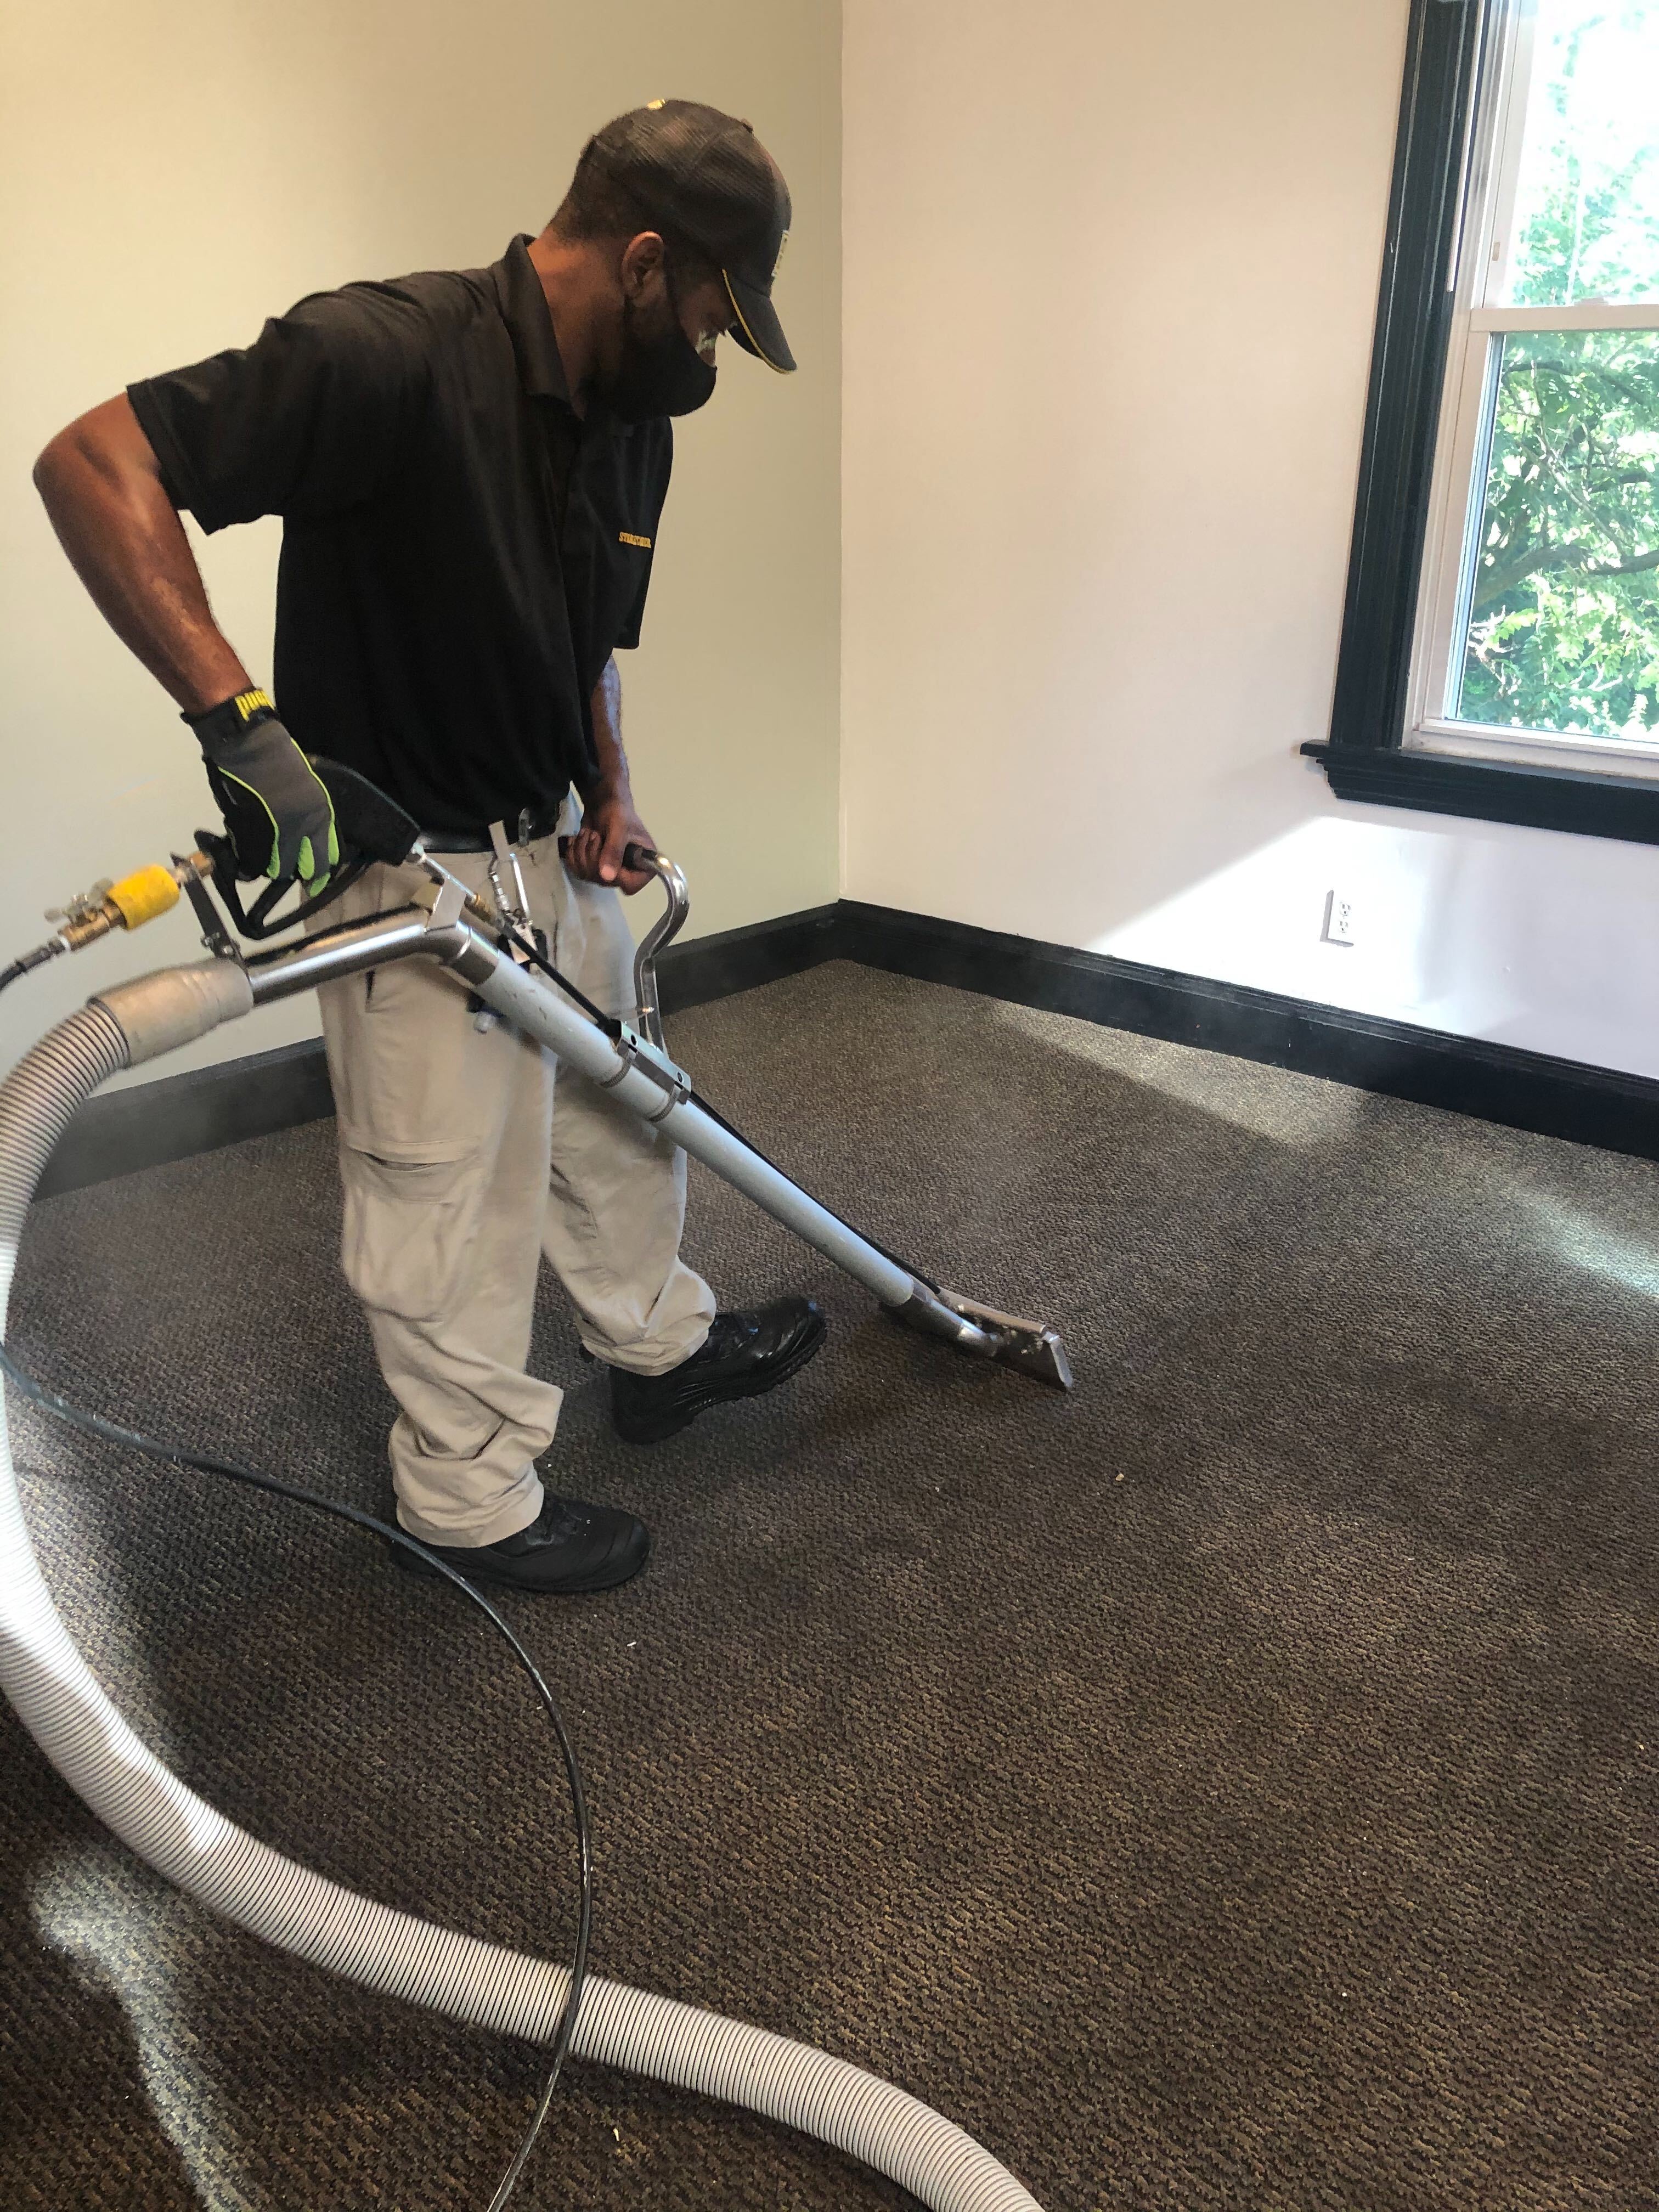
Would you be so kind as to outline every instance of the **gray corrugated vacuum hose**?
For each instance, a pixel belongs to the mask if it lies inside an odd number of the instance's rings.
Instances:
[[[231,1921],[283,1949],[383,1993],[532,2040],[551,2040],[568,1984],[566,1969],[384,1906],[268,1848],[198,1796],[138,1739],[94,1677],[54,1607],[26,1531],[4,1419],[0,1419],[0,1682],[46,1755],[90,1808],[150,1865]],[[977,2142],[916,2100],[854,2065],[776,2034],[596,1977],[588,1981],[574,2039],[576,2054],[745,2106],[817,2137],[889,2177],[936,2212],[1041,2212],[1035,2201]],[[246,1009],[246,983],[232,963],[220,978],[202,969],[173,972],[198,979],[169,992],[160,976],[114,992],[69,1018],[32,1050],[0,1089],[0,1335],[27,1210],[45,1163],[80,1104],[112,1073]]]

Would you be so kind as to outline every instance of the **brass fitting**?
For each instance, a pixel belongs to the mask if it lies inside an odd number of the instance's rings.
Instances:
[[[151,863],[116,882],[104,881],[70,902],[67,908],[51,911],[46,918],[62,923],[57,935],[64,951],[76,951],[116,928],[136,929],[170,910],[179,901],[184,884],[192,878],[205,878],[212,873],[213,863],[205,854],[197,850],[170,866]]]

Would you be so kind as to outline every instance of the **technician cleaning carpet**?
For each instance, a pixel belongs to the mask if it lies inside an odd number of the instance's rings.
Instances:
[[[245,872],[319,888],[341,856],[331,801],[305,755],[327,755],[371,778],[419,823],[428,850],[475,888],[505,864],[562,971],[609,1013],[629,1010],[631,942],[618,899],[651,879],[623,856],[650,839],[630,793],[614,652],[637,645],[678,416],[712,397],[721,333],[780,372],[795,368],[769,295],[791,221],[786,182],[748,124],[699,104],[670,100],[618,118],[590,140],[553,221],[489,268],[345,286],[267,323],[257,343],[135,385],[63,430],[42,455],[36,478],[59,537],[104,615],[184,711]],[[383,1376],[401,1408],[388,1447],[401,1526],[473,1577],[526,1590],[574,1593],[617,1585],[645,1565],[650,1539],[635,1516],[546,1492],[534,1462],[553,1443],[562,1392],[526,1372],[538,1264],[544,1253],[574,1301],[585,1349],[610,1367],[614,1425],[633,1443],[661,1441],[708,1407],[775,1388],[818,1350],[825,1324],[809,1299],[727,1313],[679,1256],[686,1175],[678,1147],[475,1000],[449,971],[416,961],[325,985],[319,994],[339,1130],[345,1273],[368,1313]],[[206,528],[283,516],[272,701],[216,625],[178,511]],[[401,904],[419,872],[374,866],[337,904],[334,924]]]

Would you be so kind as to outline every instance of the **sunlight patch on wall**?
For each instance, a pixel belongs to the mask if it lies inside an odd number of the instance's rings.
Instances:
[[[1488,927],[1501,888],[1479,882],[1480,861],[1468,835],[1321,814],[1246,852],[1095,940],[1091,949],[1115,957],[1462,1034],[1493,1035],[1515,1016],[1520,1001],[1508,979],[1488,975],[1474,989],[1455,946],[1468,916],[1483,908]],[[1340,943],[1329,921],[1334,901],[1349,911]]]

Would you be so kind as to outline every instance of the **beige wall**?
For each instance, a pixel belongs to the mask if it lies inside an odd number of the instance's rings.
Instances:
[[[1298,744],[1326,734],[1335,663],[1407,16],[1407,0],[1178,0],[1150,9],[1136,0],[845,0],[842,882],[849,896],[1654,1074],[1659,1066],[1659,856],[1650,848],[1336,803]],[[1360,940],[1349,951],[1319,941],[1328,890],[1356,899]]]
[[[862,0],[538,9],[522,0],[64,0],[0,15],[0,731],[9,814],[0,948],[36,941],[41,909],[70,890],[167,848],[208,814],[191,750],[167,703],[104,631],[61,560],[26,479],[45,436],[127,379],[252,333],[267,309],[347,276],[487,258],[549,210],[592,121],[670,87],[751,113],[791,173],[798,221],[783,286],[804,374],[787,382],[736,360],[712,409],[684,428],[644,649],[626,665],[629,736],[649,821],[691,873],[696,929],[722,928],[834,896],[839,675],[842,886],[848,894],[1650,1073],[1659,1067],[1659,856],[1648,848],[1336,804],[1296,746],[1324,732],[1334,673],[1407,0],[1188,0],[1152,10],[1127,0]],[[181,916],[26,981],[0,1002],[0,1060],[104,979],[194,952]],[[267,665],[275,526],[216,538],[205,556],[218,608],[254,665]],[[223,1035],[221,1053],[256,1050],[312,1028],[304,1002]],[[1319,942],[1325,893],[1356,898],[1362,935],[1351,951]]]
[[[106,631],[58,553],[27,478],[34,453],[68,417],[136,378],[254,336],[265,313],[348,278],[485,262],[552,211],[586,132],[612,113],[663,92],[708,99],[751,118],[787,170],[795,201],[794,239],[779,291],[802,373],[785,380],[728,349],[716,401],[682,430],[642,650],[623,659],[627,731],[646,819],[690,874],[696,931],[722,928],[832,899],[836,890],[839,13],[832,0],[648,0],[598,7],[489,0],[56,0],[0,15],[0,732],[7,811],[0,942],[7,955],[42,938],[41,909],[97,877],[164,854],[211,816],[193,748],[166,699]],[[0,1056],[8,1060],[51,1019],[116,975],[194,956],[195,935],[183,915],[26,981],[0,1002]],[[222,533],[202,554],[217,611],[252,670],[268,675],[276,524]],[[262,1049],[315,1027],[310,999],[221,1034],[217,1057]]]

